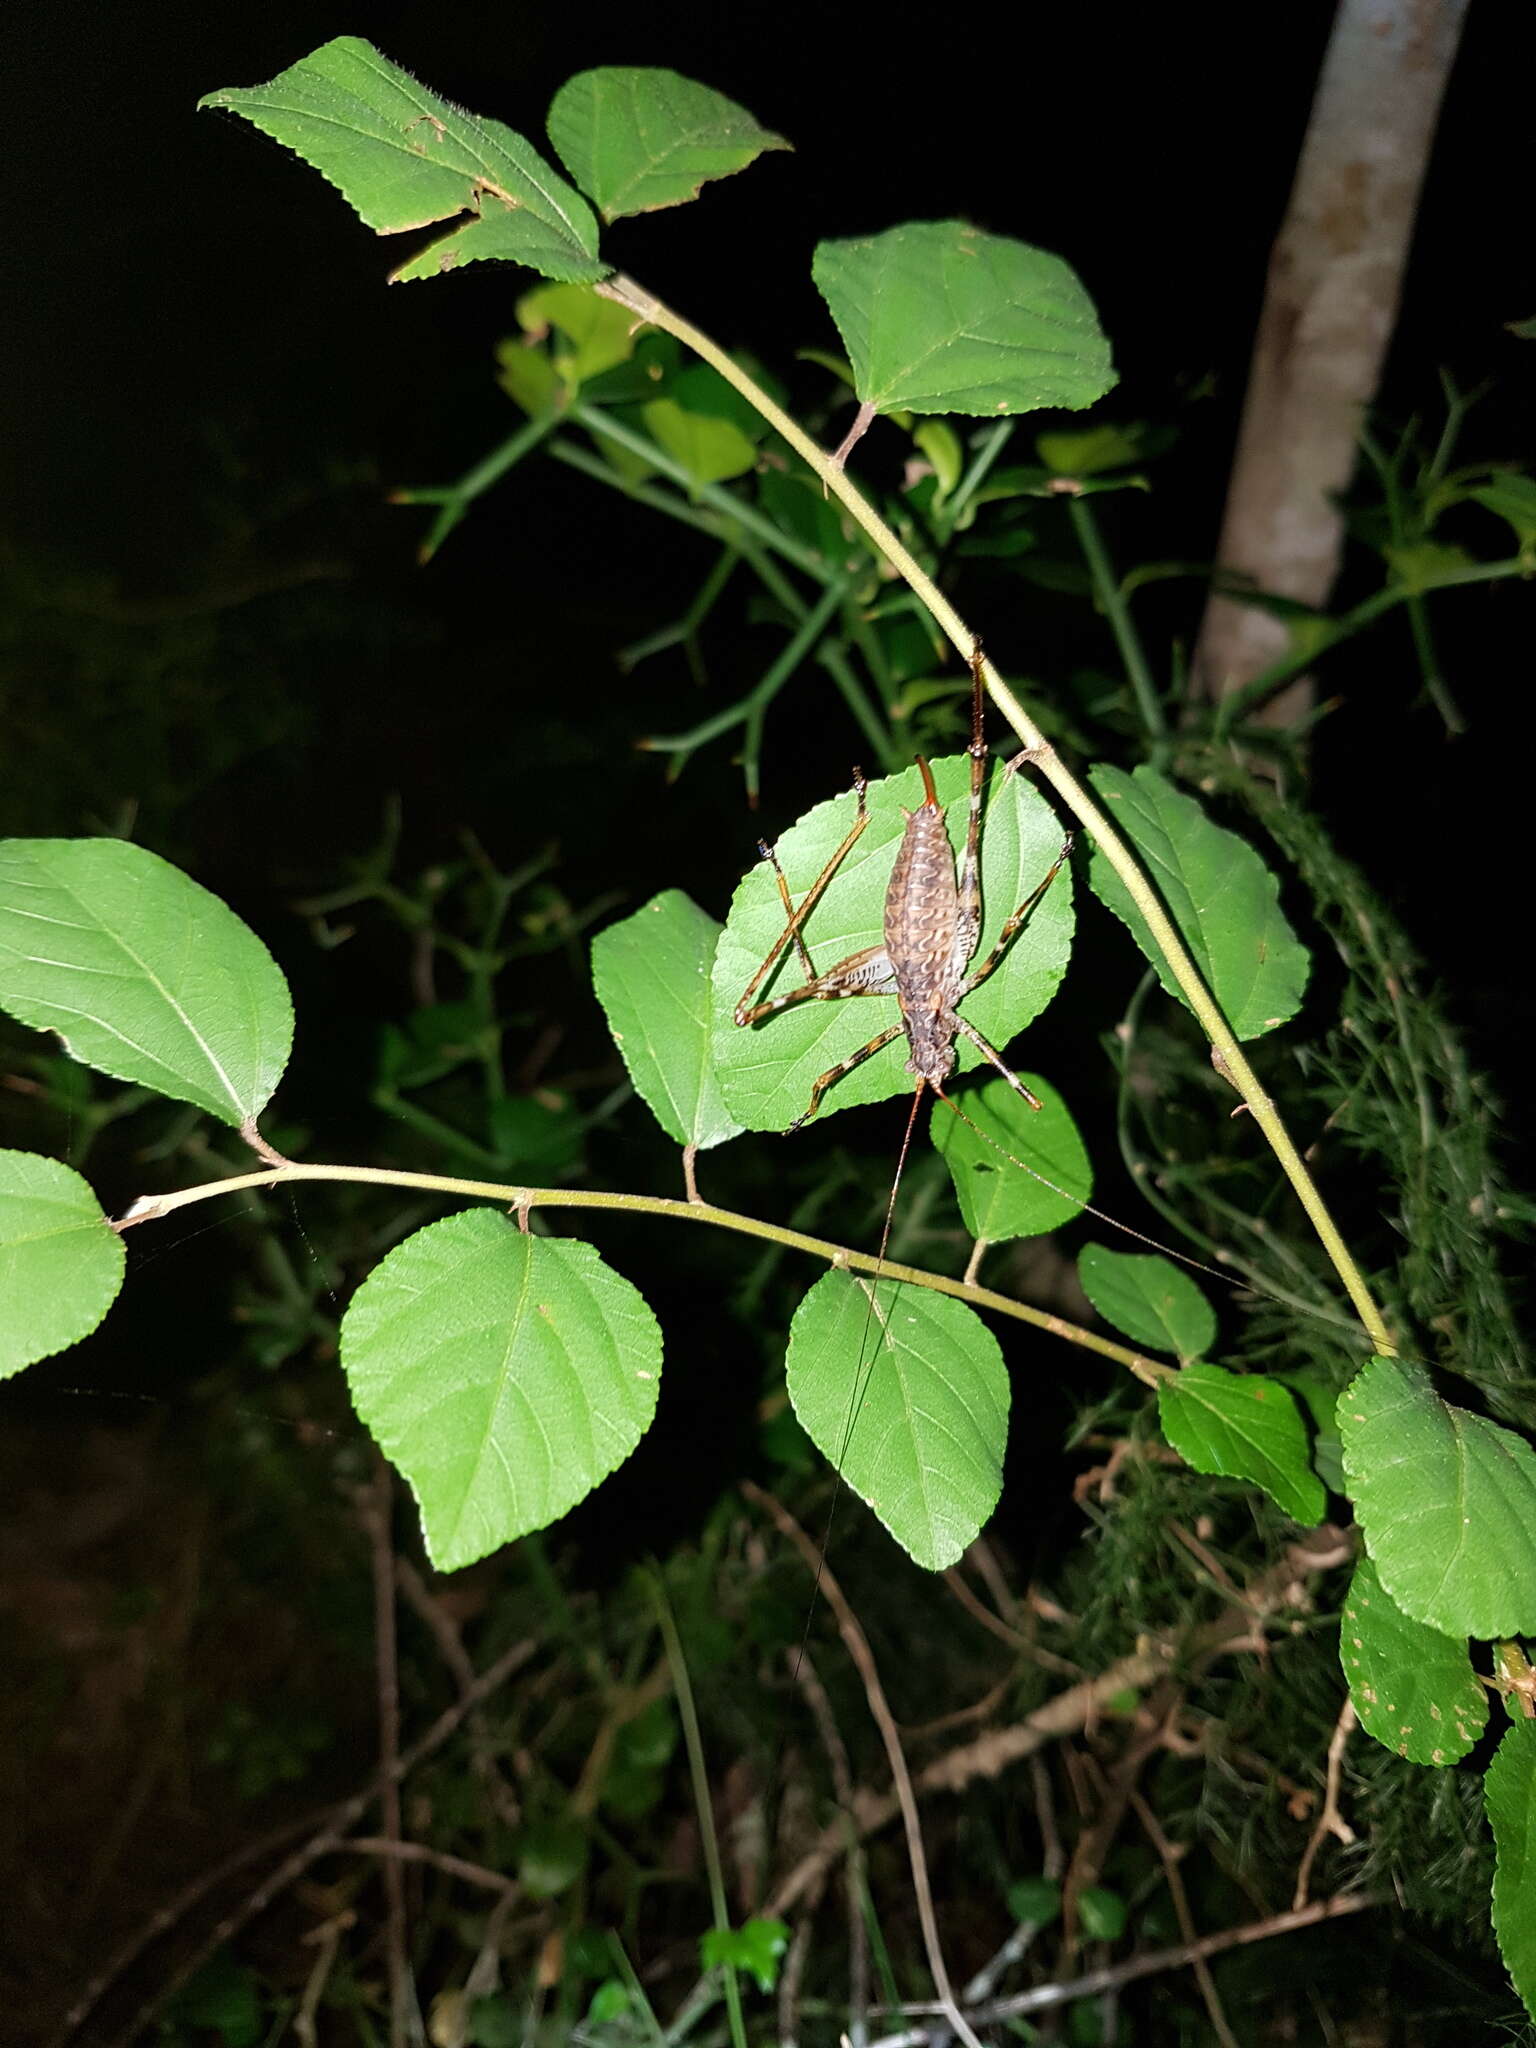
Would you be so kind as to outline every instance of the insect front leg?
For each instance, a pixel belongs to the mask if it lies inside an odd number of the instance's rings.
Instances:
[[[995,970],[1009,945],[1069,858],[1075,843],[1075,835],[1069,832],[1055,861],[1043,879],[1007,919],[992,950],[980,964],[970,972],[961,989],[957,1001],[969,993]]]
[[[814,969],[802,937],[805,922],[868,823],[866,785],[861,772],[856,769],[853,775],[857,806],[856,820],[796,909],[776,856],[764,843],[760,850],[773,866],[781,898],[788,914],[787,925],[747,985],[733,1012],[737,1025],[747,1025],[781,1005],[783,998],[769,1004],[753,1006],[753,997],[775,968],[787,946],[793,944],[807,978],[814,978]]]

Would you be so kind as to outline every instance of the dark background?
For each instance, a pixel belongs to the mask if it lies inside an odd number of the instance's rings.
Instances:
[[[788,4],[647,9],[382,6],[346,13],[279,2],[262,8],[25,6],[10,13],[4,384],[5,532],[27,558],[101,576],[126,603],[173,605],[179,592],[327,566],[331,638],[261,686],[292,698],[268,743],[210,767],[174,824],[214,885],[315,872],[374,833],[383,791],[397,789],[421,849],[467,822],[503,857],[558,831],[565,857],[635,892],[716,874],[701,836],[757,837],[718,751],[695,765],[687,806],[672,803],[633,739],[698,716],[676,661],[615,677],[612,648],[670,615],[704,572],[708,553],[548,463],[528,467],[485,502],[426,573],[411,558],[423,515],[381,506],[383,487],[457,475],[512,424],[489,363],[527,274],[480,265],[439,283],[384,287],[399,248],[371,239],[334,192],[243,121],[192,109],[213,86],[260,82],[336,32],[364,34],[438,90],[542,140],[548,99],[571,71],[599,62],[667,64],[727,91],[796,144],[679,209],[612,229],[604,250],[721,337],[784,369],[798,346],[835,340],[808,274],[815,239],[959,213],[1064,254],[1095,296],[1123,378],[1106,413],[1178,420],[1182,443],[1122,543],[1122,557],[1209,559],[1270,243],[1286,194],[1332,9],[954,9],[897,22],[873,10]],[[1454,595],[1436,608],[1450,678],[1474,725],[1456,746],[1418,711],[1406,626],[1396,620],[1366,645],[1316,749],[1317,791],[1332,828],[1388,890],[1503,1070],[1531,1024],[1510,958],[1508,894],[1485,917],[1478,881],[1516,857],[1505,822],[1523,806],[1523,592],[1503,586]],[[1474,6],[1431,167],[1380,424],[1438,423],[1438,370],[1496,383],[1463,444],[1468,455],[1517,455],[1530,445],[1529,349],[1502,329],[1536,304],[1526,236],[1512,224],[1525,174],[1526,89],[1536,42],[1528,14]],[[775,826],[842,775],[853,740],[809,682],[774,724],[764,809]],[[1036,667],[1028,593],[984,622],[995,659],[1018,672]],[[1186,584],[1144,610],[1154,661],[1198,620],[1197,596]],[[63,775],[51,818],[22,803],[12,829],[90,829]],[[272,507],[307,480],[315,498],[290,515]],[[566,715],[573,683],[585,700],[579,732]]]
[[[679,209],[610,230],[604,252],[715,334],[819,397],[826,381],[792,352],[837,341],[808,275],[814,242],[919,218],[966,217],[1062,254],[1093,294],[1123,378],[1102,414],[1177,423],[1152,496],[1098,500],[1120,562],[1211,558],[1269,248],[1284,205],[1332,12],[1329,6],[926,10],[921,16],[785,1],[724,7],[382,6],[338,12],[275,0],[262,7],[17,5],[7,16],[0,560],[26,598],[6,658],[22,712],[0,732],[0,830],[65,834],[128,828],[234,902],[266,937],[297,987],[298,1061],[277,1108],[310,1119],[317,1156],[360,1156],[370,1140],[347,1079],[374,1020],[405,1008],[404,950],[318,957],[292,903],[375,841],[390,797],[403,807],[403,868],[448,856],[466,824],[505,868],[554,842],[572,902],[685,886],[717,916],[757,840],[845,781],[856,739],[818,680],[798,678],[774,713],[757,816],[723,748],[706,751],[674,790],[635,740],[702,715],[682,661],[664,658],[621,676],[614,650],[679,612],[710,565],[709,548],[551,463],[530,462],[481,503],[429,567],[415,564],[425,515],[384,503],[389,486],[454,478],[516,424],[491,365],[528,275],[481,264],[438,282],[385,288],[404,243],[375,241],[317,176],[237,118],[193,111],[206,91],[264,81],[334,34],[362,34],[436,90],[543,143],[544,110],[570,73],[600,62],[668,65],[730,94],[795,144]],[[1453,744],[1425,705],[1400,617],[1331,662],[1323,681],[1344,703],[1318,730],[1312,795],[1329,829],[1399,911],[1505,1099],[1511,1152],[1531,1130],[1524,1079],[1533,1015],[1524,965],[1530,604],[1521,587],[1452,592],[1434,607],[1446,672],[1471,728]],[[1439,370],[1494,387],[1467,430],[1465,458],[1530,456],[1532,350],[1503,325],[1536,314],[1526,203],[1534,16],[1475,4],[1443,117],[1380,408],[1382,430],[1440,419]],[[241,1247],[211,1224],[142,1256],[106,1333],[167,1404],[217,1350],[221,1292]],[[113,1487],[113,1444],[74,1440],[107,1407],[50,1391],[114,1376],[99,1347],[8,1389],[23,1458],[59,1464],[57,1523]],[[1114,651],[1081,603],[1069,630],[1022,583],[976,612],[998,665],[1037,684]],[[670,1356],[717,1347],[710,1290],[688,1271],[655,1277]],[[216,658],[174,663],[175,700],[154,709],[113,681],[177,631],[211,630]],[[1155,665],[1199,623],[1197,585],[1155,591],[1139,613]],[[717,688],[744,688],[781,641],[749,630],[710,649]],[[726,1466],[717,1439],[662,1506],[685,1523]],[[878,481],[899,458],[893,429],[876,427],[855,463]],[[59,1783],[63,1853],[100,1818]],[[576,976],[569,983],[594,1058],[613,1056]],[[238,1646],[260,1672],[267,1610]],[[641,1482],[620,1474],[603,1498],[630,1504]],[[140,1190],[128,1162],[108,1209]],[[144,1871],[147,1904],[178,1874]],[[650,1184],[611,1155],[616,1185]],[[55,1512],[31,1492],[33,1535]],[[155,1489],[126,1527],[148,1528]]]

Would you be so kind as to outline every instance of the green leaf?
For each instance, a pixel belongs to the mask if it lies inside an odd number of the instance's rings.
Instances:
[[[1047,407],[1079,409],[1101,397],[1115,381],[1106,340],[1080,281],[1061,259],[1023,243],[951,221],[907,224],[873,237],[820,243],[812,272],[847,349],[859,398],[884,413],[903,408],[917,412],[1005,415]]]
[[[1484,1776],[1485,1803],[1496,1846],[1496,1865],[1492,1891],[1492,1914],[1500,1951],[1514,1986],[1528,2012],[1536,2017],[1536,1722],[1521,1717],[1508,1728]]]
[[[1342,1495],[1347,1491],[1336,1413],[1339,1389],[1336,1378],[1312,1367],[1272,1374],[1296,1395],[1313,1426],[1312,1465],[1327,1490]]]
[[[949,1167],[967,1230],[974,1237],[994,1242],[1051,1231],[1080,1213],[1093,1194],[1092,1172],[1087,1152],[1062,1096],[1042,1076],[1025,1072],[1018,1076],[1043,1105],[1034,1113],[1000,1075],[956,1096],[960,1108],[1011,1157],[1011,1161],[962,1122],[945,1103],[935,1102],[930,1119],[930,1137]],[[1044,1177],[1036,1180],[1012,1159]]]
[[[80,1341],[99,1325],[122,1285],[126,1252],[120,1235],[112,1230],[87,1182],[63,1163],[27,1152],[0,1150],[0,1379]]]
[[[416,1231],[379,1264],[357,1292],[341,1326],[341,1360],[359,1417],[410,1484],[420,1505],[427,1550],[438,1569],[457,1569],[562,1516],[629,1455],[653,1418],[661,1363],[661,1336],[645,1300],[584,1242],[526,1235],[493,1210],[476,1208]]]
[[[913,433],[913,441],[931,464],[941,497],[948,496],[960,481],[964,468],[964,450],[958,435],[943,419],[928,418],[917,425]]]
[[[1078,1919],[1083,1935],[1090,1940],[1112,1942],[1119,1939],[1127,1924],[1128,1909],[1120,1894],[1099,1886],[1086,1886],[1077,1896]]]
[[[600,67],[576,74],[554,96],[546,126],[550,141],[575,183],[595,200],[604,221],[681,204],[696,198],[704,183],[739,172],[766,151],[791,148],[784,139],[762,128],[747,111],[729,98],[665,68]]]
[[[650,401],[641,408],[645,426],[657,443],[687,470],[694,487],[725,481],[750,472],[757,462],[754,444],[733,421],[685,410],[674,398],[664,397]]]
[[[383,235],[469,215],[467,222],[395,271],[394,281],[436,275],[466,261],[496,259],[521,263],[552,278],[572,282],[594,282],[609,270],[598,256],[597,222],[583,199],[554,172],[523,137],[500,123],[471,115],[428,90],[363,39],[342,36],[326,44],[263,86],[217,90],[198,104],[233,111],[298,154],[338,189],[366,224]]]
[[[1474,564],[1474,558],[1461,548],[1426,540],[1404,545],[1386,547],[1383,552],[1397,582],[1412,591],[1425,592],[1434,589]]]
[[[1216,1316],[1198,1284],[1164,1256],[1120,1253],[1096,1244],[1085,1245],[1078,1259],[1079,1278],[1091,1303],[1106,1320],[1140,1344],[1188,1359],[1199,1358],[1216,1339]]]
[[[751,870],[736,891],[716,956],[714,983],[716,1010],[715,1062],[729,1110],[746,1129],[784,1129],[805,1111],[813,1080],[898,1020],[895,996],[806,1002],[744,1029],[734,1025],[734,1004],[781,934],[786,920],[771,866],[765,860]],[[897,843],[905,829],[900,807],[915,808],[923,801],[919,773],[913,769],[869,786],[869,824],[806,922],[803,935],[817,969],[824,972],[855,951],[882,942],[884,900]],[[1061,850],[1063,829],[1043,797],[1020,777],[1006,778],[1000,763],[992,770],[981,840],[983,923],[976,959],[989,952],[1006,917],[1040,882]],[[1005,1056],[1008,1041],[1045,1008],[1065,972],[1073,926],[1069,871],[1064,868],[1011,945],[995,973],[965,1000],[962,1014]],[[851,792],[812,808],[780,838],[776,850],[797,905],[854,822],[855,800]],[[912,1093],[906,1041],[900,1039],[847,1074],[829,1093],[821,1113]],[[959,755],[931,763],[940,802],[949,805],[948,826],[952,846],[962,851],[970,762]],[[758,996],[790,991],[804,980],[791,948]],[[956,1043],[960,1071],[982,1064],[983,1056],[962,1038]]]
[[[1300,1007],[1310,960],[1279,907],[1277,880],[1248,843],[1208,819],[1199,804],[1149,767],[1138,767],[1131,775],[1103,765],[1090,771],[1090,779],[1114,822],[1141,856],[1180,934],[1239,1040],[1255,1037],[1286,1021]],[[1096,894],[1126,925],[1169,993],[1186,1002],[1121,880],[1097,848],[1090,858],[1089,880]]]
[[[1338,1415],[1350,1488],[1369,1552],[1387,1594],[1408,1616],[1446,1635],[1488,1638],[1536,1632],[1536,1452],[1513,1432],[1439,1399],[1424,1368],[1399,1360],[1374,1358],[1339,1396]]]
[[[238,1128],[266,1105],[286,1065],[292,1039],[292,1009],[284,977],[259,939],[218,898],[148,850],[120,839],[0,841],[0,1005],[25,1025],[58,1032],[71,1056],[105,1073],[194,1104]]]
[[[1006,1896],[1008,1910],[1018,1922],[1040,1927],[1052,1924],[1060,1915],[1062,1908],[1061,1884],[1058,1880],[1041,1875],[1015,1881],[1008,1886]]]
[[[544,284],[523,295],[516,308],[519,325],[531,340],[545,340],[552,327],[563,338],[553,346],[549,360],[566,389],[573,392],[590,380],[631,360],[636,342],[633,313],[582,284]]]
[[[817,1446],[918,1564],[941,1571],[958,1560],[995,1508],[1000,1492],[1009,1399],[1008,1379],[998,1344],[981,1319],[965,1304],[927,1289],[892,1281],[873,1282],[830,1271],[810,1289],[793,1318],[786,1364],[789,1394],[800,1422]]]
[[[1519,549],[1523,552],[1536,542],[1536,479],[1520,473],[1509,473],[1471,489],[1466,494],[1469,498],[1505,521],[1513,529]]]
[[[1481,1734],[1488,1716],[1487,1694],[1471,1665],[1464,1639],[1452,1638],[1410,1619],[1388,1597],[1368,1556],[1358,1562],[1341,1616],[1340,1656],[1356,1711],[1366,1731],[1389,1750],[1418,1765],[1448,1766],[1467,1754]]]
[[[593,986],[634,1085],[668,1135],[680,1144],[706,1149],[738,1135],[742,1127],[728,1115],[711,1060],[711,968],[721,927],[679,890],[669,890],[656,896],[634,915],[600,934],[592,945]]]
[[[520,1833],[517,1848],[518,1880],[529,1895],[536,1899],[552,1898],[569,1889],[581,1875],[586,1866],[589,1850],[587,1835],[581,1826],[565,1819],[532,1823]]]
[[[700,1939],[700,1960],[706,1968],[719,1967],[750,1975],[763,1993],[772,1992],[777,1981],[780,1959],[788,1948],[789,1932],[787,1924],[776,1918],[752,1918],[738,1928],[717,1928],[708,1930]]]
[[[506,338],[496,346],[497,381],[503,391],[530,417],[541,416],[553,410],[565,397],[565,385],[543,348]]]
[[[1206,1361],[1185,1366],[1173,1380],[1160,1382],[1157,1393],[1164,1437],[1194,1470],[1210,1475],[1242,1479],[1264,1488],[1288,1516],[1304,1525],[1316,1525],[1326,1510],[1326,1493],[1310,1466],[1306,1430],[1292,1393],[1274,1379],[1263,1375],[1237,1375]]]
[[[1116,425],[1107,423],[1074,431],[1059,431],[1038,435],[1035,446],[1041,461],[1054,477],[1084,478],[1124,468],[1140,460],[1142,451],[1141,438]]]

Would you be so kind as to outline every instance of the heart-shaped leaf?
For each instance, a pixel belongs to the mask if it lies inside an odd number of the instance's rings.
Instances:
[[[547,124],[550,141],[576,184],[595,200],[604,221],[681,204],[696,197],[705,182],[737,173],[765,151],[791,148],[784,139],[762,128],[745,109],[722,94],[664,68],[601,67],[576,74],[555,94]]]
[[[1349,1487],[1372,1561],[1389,1596],[1407,1615],[1448,1636],[1485,1638],[1536,1633],[1536,1452],[1512,1431],[1439,1399],[1424,1368],[1401,1360],[1372,1359],[1339,1397],[1337,1410]]]
[[[679,890],[661,893],[634,915],[600,934],[591,947],[594,987],[635,1088],[669,1136],[681,1144],[706,1149],[736,1136],[742,1128],[727,1113],[712,1063],[711,969],[721,927]]]
[[[1092,1195],[1092,1172],[1086,1148],[1061,1095],[1038,1074],[1020,1073],[1018,1077],[1040,1102],[1040,1111],[1033,1111],[1001,1075],[955,1095],[957,1104],[986,1137],[965,1125],[946,1103],[935,1103],[930,1120],[930,1138],[950,1169],[966,1228],[973,1237],[993,1242],[1049,1232],[1079,1214]]]
[[[1108,348],[1089,298],[1072,270],[1060,258],[1009,238],[988,234],[961,221],[910,223],[875,236],[819,244],[813,262],[813,278],[828,305],[850,359],[858,398],[880,411],[1008,415],[1046,407],[1080,409],[1101,397],[1115,381]]]
[[[1248,843],[1208,819],[1198,803],[1148,766],[1129,774],[1103,765],[1090,771],[1090,779],[1113,821],[1141,856],[1180,934],[1239,1040],[1256,1037],[1289,1019],[1300,1006],[1309,971],[1309,957],[1279,907],[1277,880]],[[1090,858],[1089,881],[1096,894],[1125,923],[1169,993],[1187,1002],[1120,878],[1097,849]]]
[[[223,902],[155,854],[122,839],[0,841],[0,1005],[25,1025],[58,1032],[71,1056],[110,1075],[189,1102],[237,1127],[265,1107],[286,1065],[292,1038],[292,1010],[285,979],[262,943]]]
[[[1207,1474],[1241,1479],[1260,1486],[1295,1520],[1309,1526],[1321,1521],[1327,1504],[1324,1489],[1310,1465],[1306,1430],[1291,1391],[1266,1375],[1237,1375],[1207,1361],[1186,1366],[1172,1379],[1158,1383],[1160,1420],[1166,1439],[1194,1470]]]
[[[555,173],[523,137],[497,121],[478,118],[436,95],[362,39],[343,36],[327,43],[264,85],[220,90],[204,97],[198,105],[234,111],[295,152],[335,186],[368,226],[386,235],[468,215],[468,222],[412,259],[394,274],[396,281],[439,274],[467,261],[493,259],[519,262],[559,281],[591,283],[609,270],[599,257],[596,221],[584,200]]]
[[[914,1560],[930,1570],[944,1570],[960,1557],[994,1510],[1000,1493],[1009,1400],[1008,1378],[997,1342],[980,1318],[963,1303],[921,1287],[830,1272],[807,1293],[793,1320],[786,1363],[789,1394],[798,1419],[811,1438]]]
[[[785,914],[771,866],[765,860],[751,870],[736,891],[715,960],[716,1066],[730,1113],[747,1129],[786,1129],[806,1109],[813,1081],[899,1019],[895,997],[809,1001],[742,1029],[733,1024],[736,1001],[785,929]],[[896,846],[905,828],[901,810],[922,803],[922,785],[915,768],[869,786],[869,823],[806,922],[803,935],[816,968],[824,972],[857,950],[882,943],[884,902]],[[983,924],[975,959],[989,952],[1005,919],[1039,884],[1062,848],[1062,828],[1040,793],[998,765],[992,770],[981,840]],[[1073,926],[1069,873],[1064,868],[1012,943],[998,968],[963,1004],[961,1013],[999,1050],[1047,1005],[1065,970]],[[783,835],[776,847],[793,899],[798,904],[854,822],[855,802],[852,792],[814,807]],[[912,1092],[907,1043],[900,1039],[847,1074],[828,1094],[821,1113]],[[936,761],[931,767],[954,849],[962,849],[970,762],[961,755]],[[790,991],[805,978],[790,948],[758,997]],[[960,1070],[980,1065],[984,1057],[963,1038],[956,1043]]]
[[[661,1365],[661,1334],[643,1298],[584,1242],[524,1235],[506,1217],[477,1208],[420,1229],[381,1261],[353,1298],[340,1332],[342,1361],[358,1416],[411,1485],[420,1506],[427,1549],[439,1569],[458,1569],[564,1514],[629,1455],[653,1418]]]
[[[97,1327],[121,1288],[126,1252],[120,1235],[112,1230],[89,1184],[63,1163],[33,1153],[0,1150],[0,1379],[81,1340]]]
[[[1358,1563],[1345,1601],[1340,1626],[1340,1656],[1358,1717],[1372,1737],[1405,1759],[1421,1765],[1446,1766],[1468,1753],[1488,1721],[1488,1697],[1469,1660],[1465,1639],[1448,1637],[1409,1618],[1388,1597],[1368,1556]]]

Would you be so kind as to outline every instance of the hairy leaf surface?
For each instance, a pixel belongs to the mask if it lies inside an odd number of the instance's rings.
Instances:
[[[1360,1724],[1380,1743],[1411,1762],[1445,1767],[1469,1752],[1486,1726],[1489,1699],[1471,1664],[1464,1638],[1452,1638],[1411,1619],[1387,1595],[1369,1558],[1358,1562],[1344,1605],[1340,1627],[1340,1656]]]
[[[1521,1717],[1508,1728],[1485,1775],[1485,1802],[1498,1856],[1492,1890],[1493,1919],[1501,1953],[1513,1983],[1528,2011],[1536,2017],[1536,1722]]]
[[[766,151],[791,148],[784,139],[763,128],[736,102],[669,69],[601,66],[575,75],[554,96],[547,123],[549,139],[576,184],[595,200],[604,221],[681,204],[696,197],[705,182],[737,173]]]
[[[1216,1315],[1197,1282],[1164,1256],[1121,1253],[1095,1243],[1084,1247],[1078,1258],[1079,1279],[1092,1304],[1105,1319],[1140,1344],[1188,1359],[1200,1357],[1214,1343],[1217,1331]]]
[[[742,1130],[726,1110],[712,1062],[711,969],[721,927],[679,890],[662,892],[631,917],[605,930],[592,943],[594,987],[634,1085],[665,1131],[680,1144],[707,1148],[725,1142]]]
[[[1130,773],[1100,765],[1089,776],[1110,817],[1139,854],[1194,961],[1240,1040],[1256,1037],[1289,1019],[1300,1006],[1309,971],[1309,957],[1280,908],[1278,881],[1247,842],[1208,819],[1199,804],[1150,767],[1140,766]],[[1089,882],[1095,893],[1127,926],[1169,994],[1186,1001],[1122,880],[1096,848],[1089,859]]]
[[[4,1378],[81,1340],[97,1327],[119,1291],[125,1270],[125,1250],[121,1236],[112,1230],[91,1188],[76,1172],[57,1160],[25,1152],[0,1150],[0,1378]]]
[[[1160,1382],[1158,1389],[1160,1419],[1167,1440],[1196,1472],[1248,1481],[1263,1488],[1289,1516],[1310,1527],[1323,1519],[1327,1495],[1311,1467],[1306,1429],[1291,1391],[1270,1376],[1234,1374],[1207,1361],[1186,1366],[1173,1380]]]
[[[1512,1431],[1438,1398],[1425,1369],[1401,1360],[1372,1359],[1340,1396],[1337,1409],[1349,1486],[1372,1561],[1389,1596],[1407,1615],[1447,1635],[1487,1638],[1536,1632],[1536,1452]]]
[[[653,1418],[661,1368],[661,1334],[643,1298],[584,1242],[527,1235],[491,1209],[474,1209],[425,1227],[388,1254],[359,1289],[341,1326],[342,1361],[358,1416],[411,1486],[419,1504],[428,1551],[439,1569],[457,1569],[562,1516],[629,1455]]]
[[[108,1074],[193,1104],[237,1127],[265,1107],[286,1065],[292,1041],[292,1008],[284,977],[261,941],[223,902],[167,862],[140,846],[118,839],[0,841],[0,1005],[25,1025],[58,1032],[71,1056]]]
[[[955,1094],[960,1109],[996,1143],[990,1145],[941,1102],[935,1102],[930,1120],[930,1138],[950,1169],[966,1228],[973,1237],[995,1242],[1049,1232],[1080,1213],[1092,1194],[1092,1171],[1085,1145],[1060,1093],[1040,1075],[1026,1072],[1017,1075],[1043,1105],[1033,1112],[1001,1075]],[[1024,1168],[1032,1168],[1045,1179],[1036,1179]]]
[[[788,1390],[797,1417],[816,1445],[916,1562],[931,1570],[944,1570],[959,1558],[994,1510],[1000,1493],[1009,1401],[1008,1379],[998,1344],[981,1319],[965,1304],[920,1287],[829,1272],[805,1295],[792,1323],[787,1361]]]
[[[387,235],[466,215],[465,223],[395,271],[395,281],[437,275],[468,261],[494,259],[521,263],[559,281],[591,282],[607,274],[598,254],[597,225],[589,207],[521,135],[497,121],[478,118],[428,90],[363,39],[340,36],[262,85],[219,90],[204,97],[199,106],[231,110],[294,151],[336,187],[368,226]]]
[[[1108,346],[1090,300],[1072,269],[1058,257],[1010,238],[988,234],[962,221],[910,223],[871,237],[820,243],[813,258],[813,277],[843,338],[859,398],[880,411],[1009,415],[1047,407],[1082,408],[1100,398],[1115,382]]]

